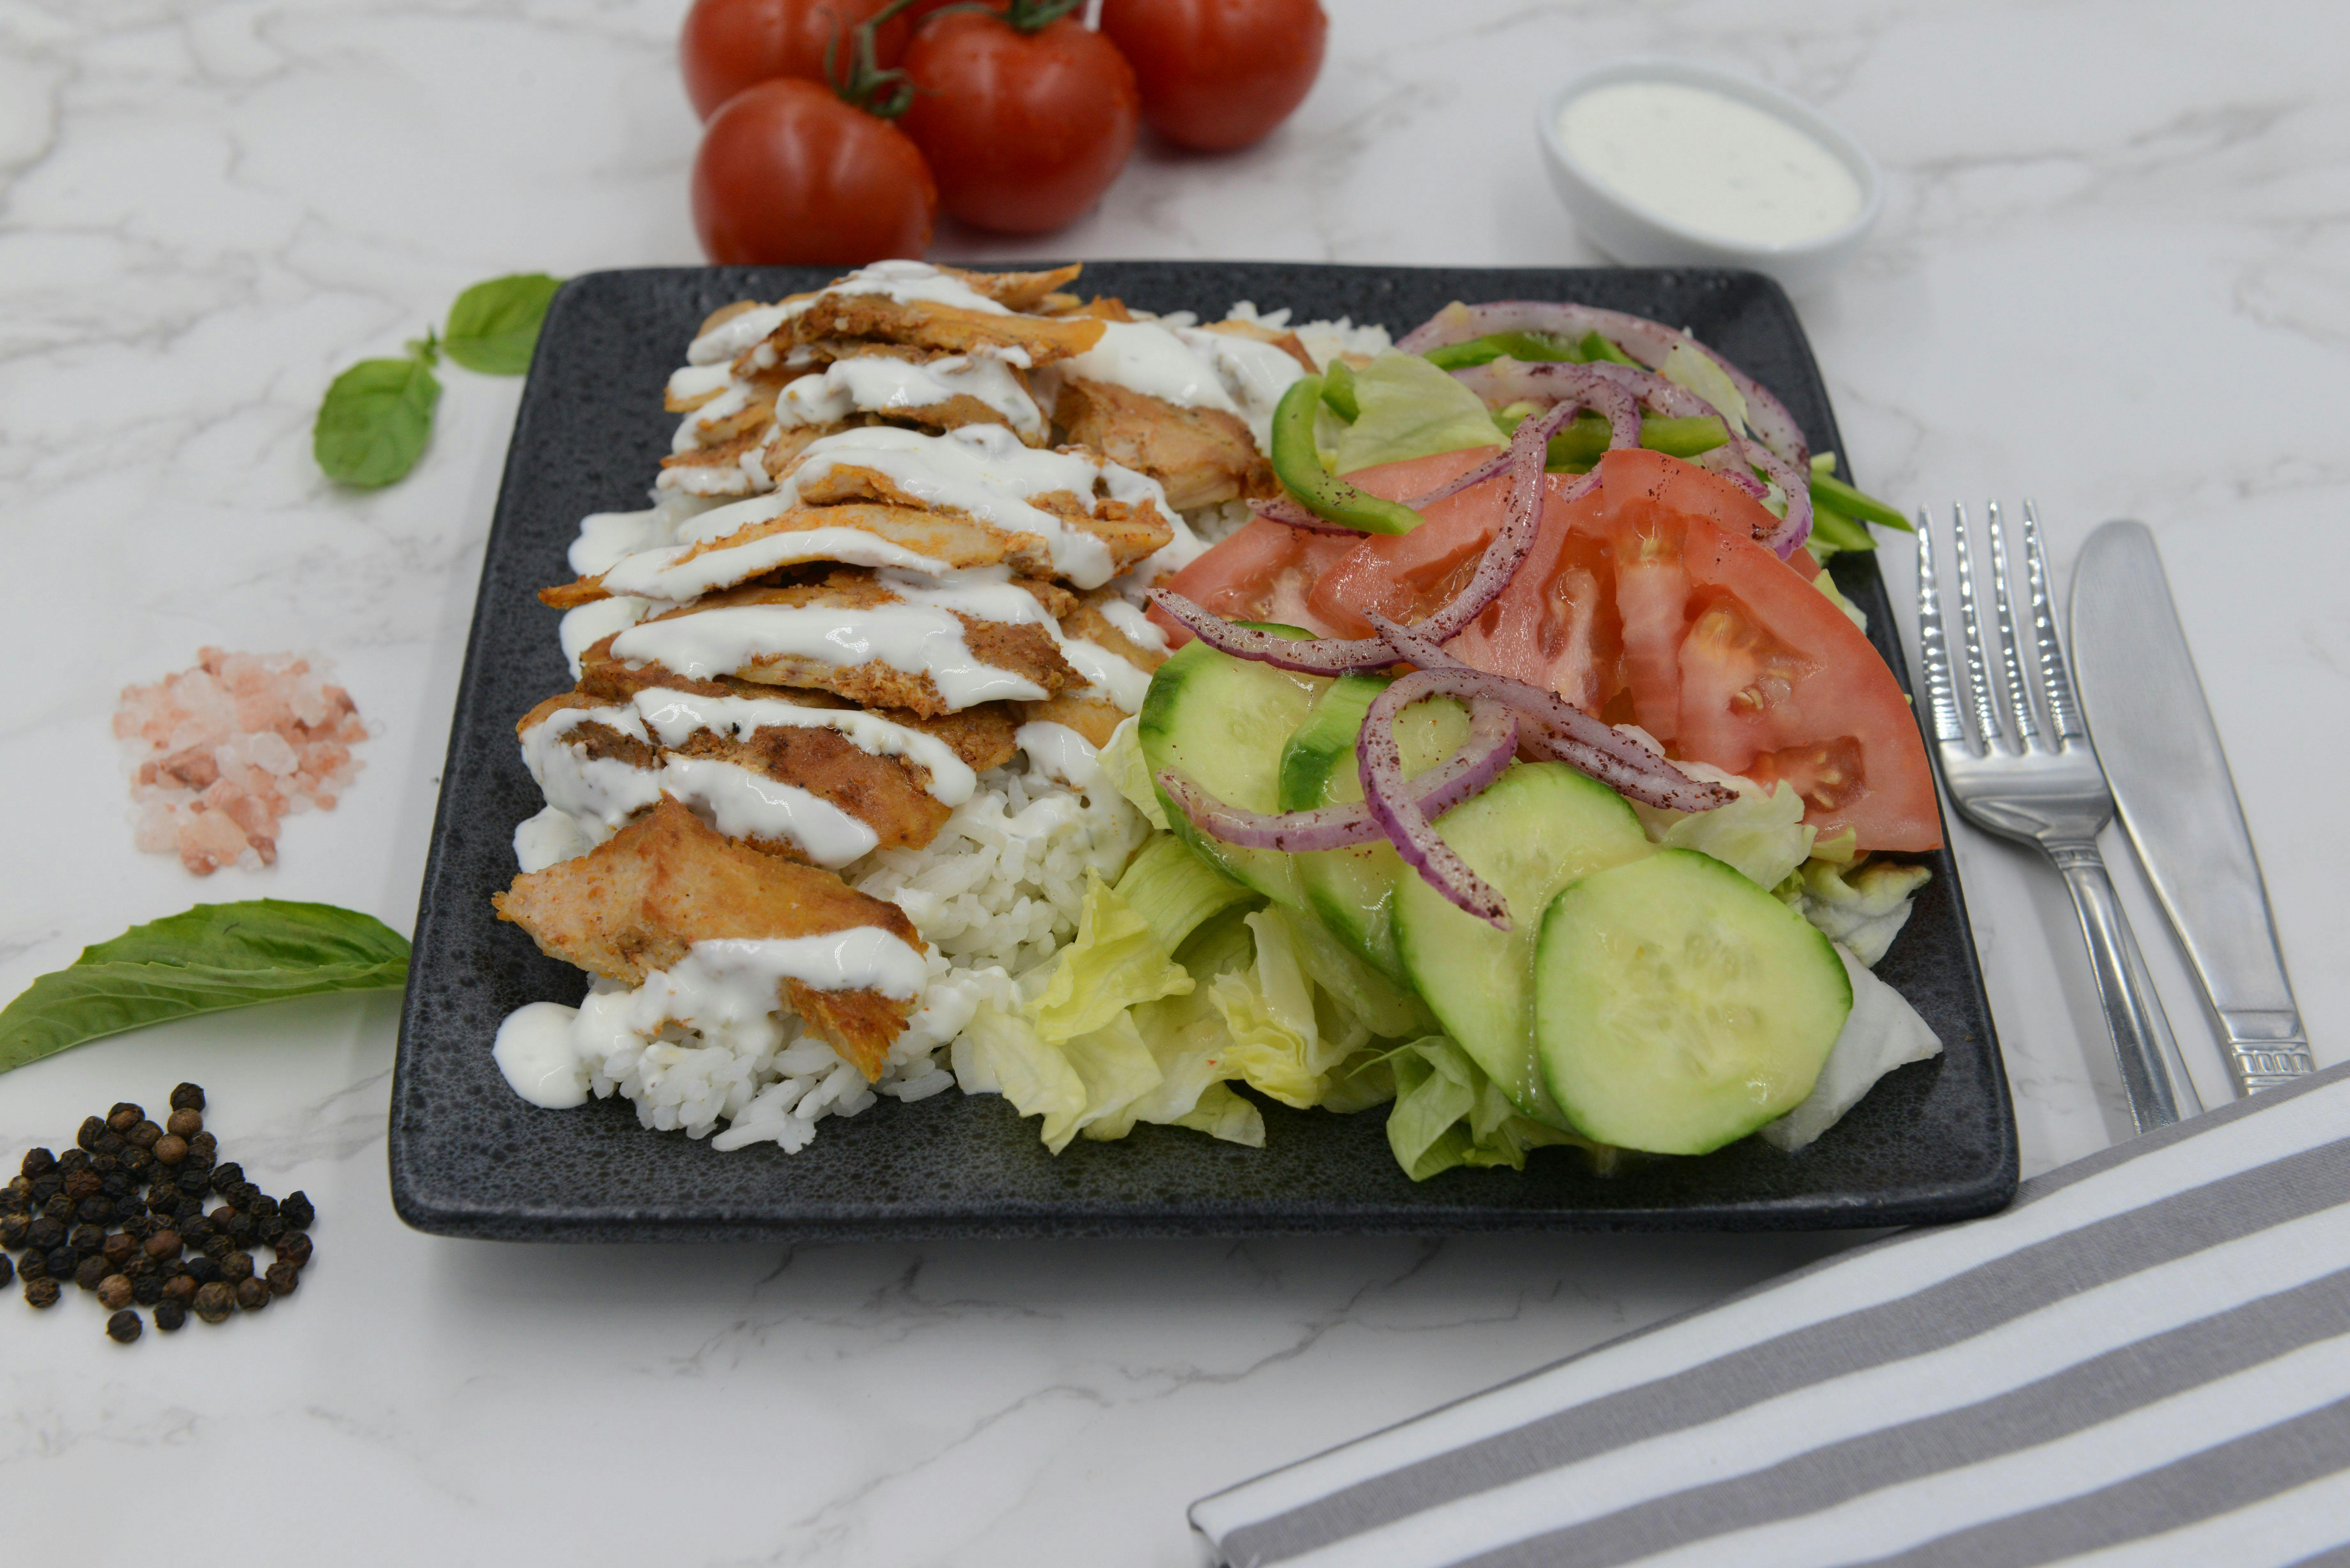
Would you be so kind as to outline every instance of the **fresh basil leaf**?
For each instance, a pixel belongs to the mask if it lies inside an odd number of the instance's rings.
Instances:
[[[462,293],[452,306],[442,345],[451,358],[467,369],[488,374],[518,375],[527,370],[545,314],[562,280],[542,274],[520,274],[478,283]]]
[[[418,358],[363,360],[338,377],[323,400],[313,431],[314,454],[320,468],[334,481],[363,488],[381,487],[404,476],[414,465],[428,441],[441,388],[437,379]]]
[[[86,949],[73,965],[40,978],[0,1012],[0,1073],[78,1044],[150,1023],[309,994],[400,987],[407,979],[410,942],[372,917],[328,905],[265,899],[222,905],[201,905]]]

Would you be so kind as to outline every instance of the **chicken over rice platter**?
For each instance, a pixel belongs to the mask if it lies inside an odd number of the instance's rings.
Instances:
[[[827,1118],[950,1091],[1002,1094],[1055,1150],[1151,1122],[1262,1146],[1258,1096],[1343,1112],[1388,1104],[1389,1143],[1414,1179],[1565,1144],[1605,1168],[1624,1148],[1692,1154],[1755,1130],[1792,1149],[1816,1137],[1887,1071],[1939,1049],[1915,1012],[1871,974],[1927,873],[1893,855],[1939,842],[1871,680],[1900,695],[1817,562],[1866,526],[1814,504],[1756,387],[1750,403],[1695,341],[1649,323],[1562,337],[1548,316],[1414,333],[1257,313],[1154,316],[1076,292],[1079,269],[989,275],[899,260],[863,268],[809,296],[727,306],[702,324],[666,393],[681,422],[646,510],[585,518],[551,605],[575,682],[519,719],[521,752],[547,804],[515,832],[519,871],[496,909],[592,981],[578,1006],[533,1002],[506,1018],[494,1050],[508,1084],[543,1107],[624,1096],[645,1127],[798,1150]],[[1696,707],[1726,667],[1690,651],[1706,636],[1742,650],[1723,699],[1747,723],[1709,726]],[[1628,515],[1669,513],[1676,578],[1651,572],[1662,532]],[[1789,728],[1825,700],[1860,717]]]

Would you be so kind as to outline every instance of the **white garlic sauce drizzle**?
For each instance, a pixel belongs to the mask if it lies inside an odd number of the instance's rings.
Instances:
[[[1151,321],[1106,322],[1104,336],[1091,348],[1042,369],[1034,379],[1040,396],[1054,400],[1065,379],[1076,379],[1113,384],[1183,407],[1213,409],[1236,415],[1247,424],[1260,450],[1269,450],[1271,417],[1282,393],[1306,371],[1297,360],[1280,348],[1243,336]]]
[[[1014,348],[982,348],[926,361],[913,361],[882,354],[837,359],[821,371],[798,378],[785,386],[775,409],[777,427],[836,423],[859,412],[900,417],[962,397],[973,399],[999,416],[1007,426],[1031,442],[1042,442],[1050,424],[1035,397],[1014,372],[1014,367],[1026,368],[1027,354]],[[683,451],[695,443],[681,426],[678,439]],[[702,417],[699,410],[687,421]]]

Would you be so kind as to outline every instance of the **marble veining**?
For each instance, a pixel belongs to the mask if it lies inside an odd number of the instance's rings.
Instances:
[[[1190,1563],[1189,1498],[1822,1256],[1835,1238],[1774,1237],[537,1249],[432,1241],[390,1215],[380,1145],[396,1008],[384,999],[310,1001],[123,1036],[0,1081],[0,1152],[60,1136],[90,1110],[200,1078],[224,1141],[271,1190],[305,1187],[319,1203],[318,1260],[296,1297],[258,1319],[114,1347],[80,1298],[42,1315],[0,1302],[0,1480],[12,1560],[65,1550],[101,1508],[123,1540],[185,1529],[244,1488],[269,1503],[234,1533],[255,1565],[343,1558],[853,1565]],[[411,922],[463,634],[515,389],[450,366],[433,447],[407,483],[369,496],[337,492],[309,464],[311,414],[335,370],[418,334],[480,276],[694,261],[684,182],[695,134],[671,59],[681,0],[514,1],[459,8],[378,0],[0,0],[0,512],[12,556],[14,678],[0,691],[11,828],[0,857],[0,996],[128,925],[203,900],[272,895],[336,901]],[[2344,25],[2314,0],[2214,13],[2179,1],[1970,5],[1334,0],[1329,65],[1298,117],[1263,146],[1215,161],[1148,145],[1097,211],[1046,242],[941,231],[942,258],[1207,257],[1512,265],[1596,262],[1548,194],[1531,131],[1540,94],[1575,68],[1623,53],[1671,53],[1750,72],[1816,102],[1874,150],[1889,181],[1886,217],[1851,271],[1800,303],[1864,483],[1907,504],[2036,497],[2061,577],[2097,521],[2134,514],[2156,528],[2265,863],[2317,1059],[2342,1061],[2350,923],[2335,885],[2350,836],[2322,784],[2350,772],[2350,622],[2338,533],[2350,492],[2338,415],[2350,353],[2350,111],[2335,80]],[[185,666],[204,642],[327,656],[376,736],[339,808],[288,820],[276,869],[195,880],[131,846],[129,794],[106,721],[119,689]],[[2035,858],[1959,826],[1957,851],[2015,1088],[2028,1173],[2104,1146],[2128,1127],[2063,891]],[[2207,1100],[2229,1092],[2192,991],[2117,835],[2106,846]],[[1897,600],[1912,587],[1909,551],[1883,550]]]

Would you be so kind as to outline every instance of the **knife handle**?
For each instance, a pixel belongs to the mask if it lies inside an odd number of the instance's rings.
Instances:
[[[2143,1133],[2201,1113],[2203,1106],[2186,1070],[2163,1009],[2100,855],[2093,843],[2047,846],[2049,855],[2062,871],[2072,892],[2090,954],[2098,992],[2137,1130]]]
[[[2241,1090],[2246,1096],[2299,1082],[2314,1070],[2303,1024],[2296,1010],[2216,1009]]]

